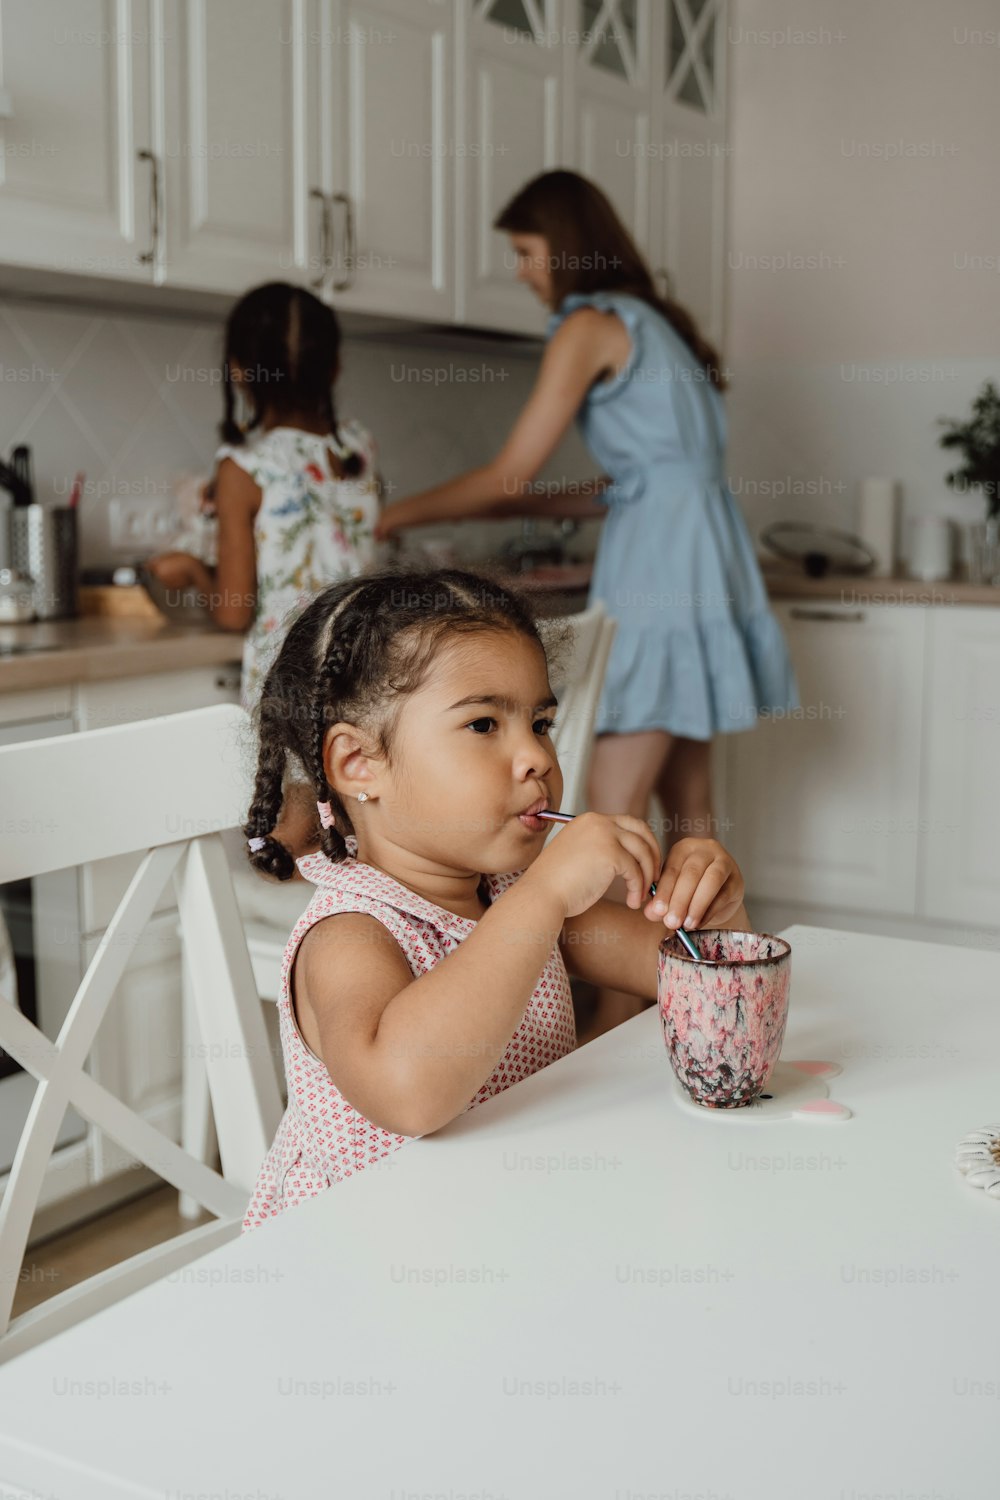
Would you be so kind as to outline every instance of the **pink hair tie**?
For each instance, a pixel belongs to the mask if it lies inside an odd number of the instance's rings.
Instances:
[[[257,836],[259,837],[252,837],[247,840],[249,848],[251,852],[258,852],[263,849],[266,843],[266,838]]]
[[[319,814],[322,828],[329,828],[335,826],[335,821],[330,801],[325,802],[317,801],[317,807]]]

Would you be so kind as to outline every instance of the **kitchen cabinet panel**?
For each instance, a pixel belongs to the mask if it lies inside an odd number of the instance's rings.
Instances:
[[[0,119],[0,211],[2,218],[2,258],[5,263],[129,281],[151,280],[152,268],[138,258],[147,247],[149,172],[136,153],[149,147],[150,18],[147,5],[131,0],[49,0],[44,4],[29,4],[22,0],[2,0],[0,7],[0,86],[11,94],[11,115]]]
[[[949,608],[941,606],[930,609],[926,733],[927,757],[918,914],[933,919],[1000,928],[1000,798],[997,794],[997,773],[1000,766],[1000,608]]]
[[[481,14],[470,15],[466,24],[465,83],[458,161],[461,282],[459,297],[459,321],[469,324],[540,336],[545,330],[547,312],[530,291],[516,280],[516,267],[507,236],[492,228],[494,218],[508,200],[533,176],[560,165],[563,52],[552,32],[525,33],[502,29]]]
[[[169,24],[162,57],[163,117],[157,120],[157,148],[164,185],[164,225],[157,274],[166,284],[239,293],[260,282],[306,275],[308,266],[310,140],[318,133],[308,113],[316,94],[309,77],[316,50],[309,46],[306,0],[171,0],[166,9]]]
[[[333,240],[325,290],[338,307],[448,322],[454,318],[454,25],[451,7],[428,0],[342,0],[321,59],[322,117],[325,121],[324,155],[333,165],[328,208]]]
[[[761,897],[907,915],[915,913],[920,824],[920,794],[923,675],[927,611],[919,608],[823,606],[787,604],[774,607],[787,639],[799,685],[801,709],[732,736],[727,744],[729,844],[744,869],[750,899]]]
[[[604,12],[598,0],[568,0],[566,116],[566,158],[605,192],[643,253],[650,252],[650,141],[652,94],[650,68],[651,4],[643,0],[625,12]]]

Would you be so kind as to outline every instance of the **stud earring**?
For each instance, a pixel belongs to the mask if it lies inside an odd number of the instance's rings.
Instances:
[[[364,802],[368,800],[368,794],[364,791],[356,795],[359,802]]]

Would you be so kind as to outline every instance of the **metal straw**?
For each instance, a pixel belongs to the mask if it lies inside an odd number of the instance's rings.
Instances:
[[[711,962],[704,959],[692,939],[682,926],[674,930],[690,956],[698,962]],[[576,815],[552,811],[543,811],[535,814],[539,819],[560,823],[569,823]],[[649,895],[654,898],[656,894],[656,886],[655,882],[649,886]]]

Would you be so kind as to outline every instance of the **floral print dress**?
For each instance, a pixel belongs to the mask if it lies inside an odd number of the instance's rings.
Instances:
[[[229,457],[247,472],[263,493],[254,524],[257,582],[255,615],[243,646],[241,701],[248,710],[255,704],[267,670],[283,636],[283,627],[315,595],[342,578],[359,575],[375,564],[376,548],[373,532],[381,504],[376,451],[373,437],[357,420],[339,423],[340,439],[280,425],[239,445],[223,444],[216,453],[216,464]],[[331,468],[328,452],[343,460],[357,453],[364,463],[356,477],[336,478]]]

